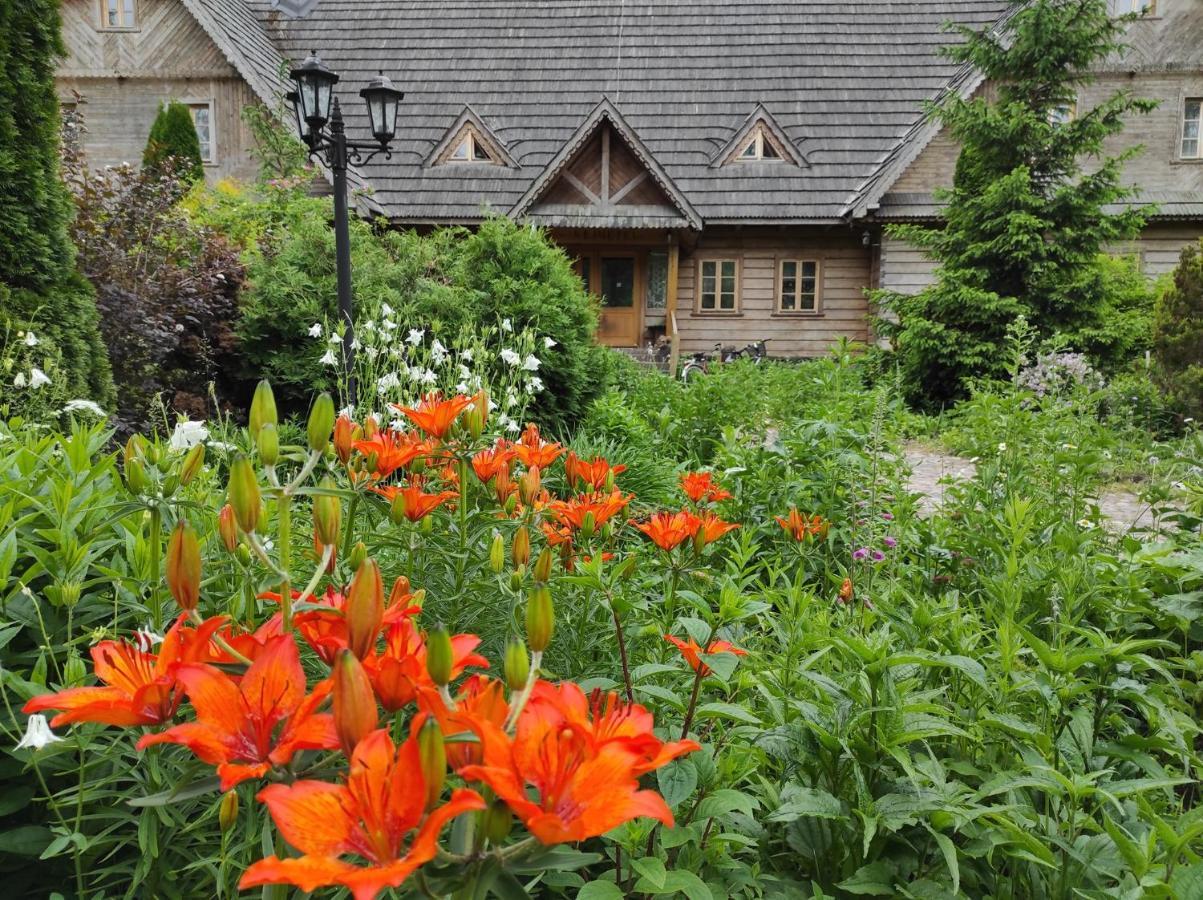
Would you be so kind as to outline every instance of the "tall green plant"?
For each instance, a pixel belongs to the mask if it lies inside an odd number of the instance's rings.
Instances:
[[[162,170],[168,160],[173,160],[172,172],[191,181],[203,180],[204,172],[200,144],[191,112],[184,104],[173,101],[161,107],[152,125],[143,157],[143,168],[153,173]]]
[[[1043,337],[1059,331],[1075,341],[1106,325],[1113,303],[1096,258],[1108,243],[1136,236],[1148,210],[1136,208],[1110,213],[1105,207],[1132,198],[1135,189],[1121,185],[1122,166],[1139,148],[1107,156],[1103,142],[1122,131],[1126,114],[1149,111],[1155,104],[1118,90],[1091,108],[1075,110],[1076,99],[1098,61],[1121,51],[1127,19],[1111,17],[1107,0],[1037,0],[1019,6],[1004,30],[962,31],[966,41],[948,52],[955,61],[970,64],[985,76],[987,88],[971,99],[953,95],[931,110],[962,148],[952,189],[940,192],[946,225],[942,230],[901,224],[890,233],[922,248],[938,265],[936,283],[914,296],[879,290],[872,299],[893,314],[879,324],[892,341],[909,399],[932,407],[965,394],[972,379],[1003,375],[1001,348],[1008,324],[1023,314]]]
[[[0,137],[0,257],[0,331],[32,330],[40,343],[40,368],[75,396],[110,404],[113,391],[107,356],[99,333],[96,306],[90,287],[74,269],[74,250],[66,234],[71,207],[59,174],[59,120],[54,78],[55,60],[65,52],[60,38],[61,22],[57,0],[34,0],[0,6]],[[13,375],[6,372],[5,381],[11,383]]]
[[[1203,417],[1203,242],[1197,242],[1184,247],[1170,287],[1159,297],[1155,308],[1153,345],[1157,363],[1157,379],[1168,399],[1185,415],[1197,418]]]

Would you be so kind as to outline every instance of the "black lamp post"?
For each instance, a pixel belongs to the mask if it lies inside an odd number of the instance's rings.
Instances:
[[[350,161],[361,165],[382,152],[386,159],[391,158],[389,144],[395,136],[399,102],[404,96],[382,72],[360,92],[367,104],[373,142],[347,140],[338,99],[332,95],[339,76],[324,66],[315,51],[289,74],[297,88],[285,96],[292,104],[299,136],[309,149],[309,155],[320,157],[333,173],[337,286],[339,314],[345,325],[343,356],[351,404],[356,402],[356,388],[354,378],[354,331],[347,191],[347,168]]]

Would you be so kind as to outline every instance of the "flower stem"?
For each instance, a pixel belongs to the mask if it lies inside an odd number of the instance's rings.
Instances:
[[[690,700],[682,728],[681,741],[688,737],[696,709],[700,693],[701,684],[704,677],[704,666],[699,664],[695,677]]]
[[[156,631],[161,631],[163,626],[161,594],[160,590],[161,564],[161,541],[162,513],[157,506],[151,509],[149,534],[150,548],[150,583],[151,587],[149,601],[153,624]]]
[[[278,565],[282,577],[280,585],[281,605],[284,631],[290,630],[292,623],[292,609],[291,580],[289,576],[291,531],[291,495],[285,490],[280,496],[278,502]]]
[[[542,651],[536,651],[531,653],[529,676],[517,700],[513,705],[502,730],[509,732],[514,728],[523,709],[528,702],[538,678],[538,672],[543,655]]]
[[[633,686],[624,634],[619,614],[611,603],[611,609],[619,651],[626,694],[629,703],[634,703]]]

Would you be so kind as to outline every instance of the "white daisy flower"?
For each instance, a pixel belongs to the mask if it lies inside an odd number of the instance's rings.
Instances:
[[[314,337],[320,337],[323,332],[323,327],[321,323],[316,322],[312,325],[311,325],[308,331],[309,336]]]
[[[62,741],[63,739],[53,733],[49,726],[47,718],[39,713],[30,716],[27,722],[26,732],[14,749],[27,749],[40,750],[54,742]]]
[[[29,384],[32,389],[39,389],[44,386],[51,384],[51,380],[40,368],[33,367],[30,372]]]

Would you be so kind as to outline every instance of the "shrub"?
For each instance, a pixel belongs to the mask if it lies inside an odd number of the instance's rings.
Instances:
[[[66,396],[93,400],[107,407],[112,401],[113,391],[108,361],[99,330],[95,300],[89,285],[75,272],[74,253],[67,231],[71,213],[70,199],[60,180],[59,120],[54,77],[56,60],[65,52],[60,37],[61,20],[57,0],[32,0],[0,6],[0,130],[0,290],[0,333],[33,332],[41,342],[35,358],[44,372],[55,371]]]
[[[204,170],[200,144],[190,109],[182,103],[171,101],[161,107],[152,125],[143,157],[142,166],[151,177],[166,174],[191,182],[203,180]]]
[[[157,171],[137,170],[127,165],[92,172],[79,148],[66,152],[66,175],[77,207],[70,231],[79,249],[79,268],[93,283],[117,384],[119,424],[124,432],[145,427],[157,396],[174,409],[202,418],[212,414],[210,395],[233,397],[237,383],[237,344],[233,329],[237,292],[243,278],[236,248],[213,230],[193,221],[176,203],[190,186],[177,172],[175,159],[163,159]]]
[[[1172,283],[1158,298],[1154,316],[1153,350],[1156,362],[1157,380],[1168,401],[1182,414],[1198,420],[1203,419],[1203,241],[1184,246]]]

